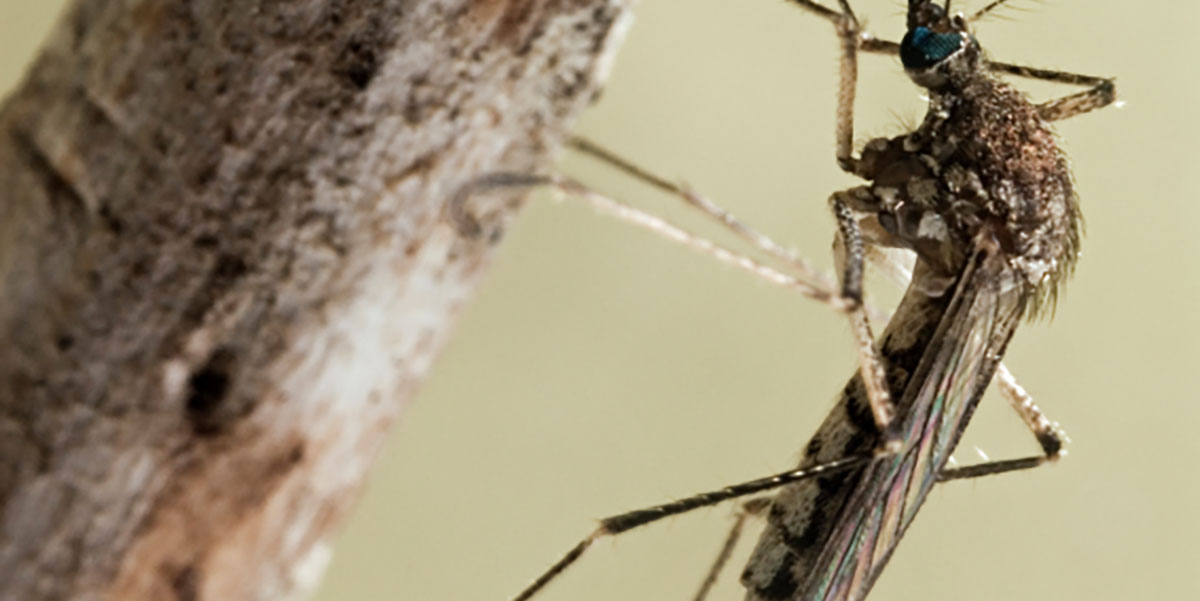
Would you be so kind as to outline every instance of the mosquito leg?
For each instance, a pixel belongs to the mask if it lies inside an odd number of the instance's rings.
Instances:
[[[842,297],[852,302],[849,313],[863,380],[868,394],[874,419],[881,432],[891,432],[889,426],[894,410],[886,380],[886,373],[878,354],[868,318],[862,303],[862,274],[864,255],[862,234],[852,210],[838,193],[830,198],[839,226],[839,238],[845,250],[845,263],[842,270]],[[838,0],[840,12],[825,7],[809,0],[791,0],[800,6],[833,23],[841,45],[840,72],[836,121],[836,162],[846,172],[857,173],[857,160],[853,155],[854,109],[857,75],[857,53],[861,40],[859,23],[847,0]],[[885,437],[882,449],[895,449],[900,441]]]
[[[836,121],[836,157],[839,167],[848,172],[855,173],[856,160],[853,156],[853,115],[857,75],[857,50],[860,45],[860,25],[847,0],[838,0],[839,12],[809,0],[791,0],[791,2],[833,23],[841,44],[840,75]]]
[[[844,458],[818,466],[790,471],[759,479],[737,484],[714,491],[702,493],[661,505],[616,515],[602,520],[599,528],[579,542],[558,561],[515,597],[513,601],[526,601],[575,563],[596,540],[608,536],[614,536],[635,528],[700,508],[711,506],[732,499],[751,495],[777,488],[799,481],[861,467],[873,458],[868,456],[857,456]]]
[[[731,556],[735,548],[747,520],[752,517],[759,517],[771,505],[771,499],[765,497],[750,500],[744,503],[738,513],[728,535],[693,599],[693,601],[705,601],[708,595]]]
[[[653,232],[667,239],[713,258],[720,262],[746,271],[776,285],[794,290],[809,298],[827,305],[839,312],[848,313],[851,304],[821,282],[815,283],[783,272],[674,225],[663,219],[640,210],[632,206],[599,193],[572,179],[560,176],[544,176],[516,173],[499,172],[480,177],[462,186],[446,205],[445,212],[448,218],[466,237],[479,237],[481,229],[469,206],[471,195],[492,189],[514,187],[523,188],[550,187],[572,197],[579,198],[599,211],[626,222]]]
[[[874,419],[880,432],[889,432],[894,410],[886,380],[886,372],[878,353],[866,309],[863,303],[862,286],[866,249],[863,232],[855,212],[850,205],[853,200],[845,190],[832,195],[829,201],[839,227],[836,243],[839,268],[841,273],[842,297],[851,303],[849,313],[852,332],[855,339],[861,375],[866,388]],[[881,442],[884,448],[894,450],[899,441],[888,438]]]
[[[989,68],[994,71],[1011,75],[1071,85],[1088,86],[1087,90],[1041,103],[1037,107],[1042,118],[1048,121],[1058,121],[1107,106],[1116,100],[1115,84],[1112,79],[1053,70],[990,61]]]
[[[993,61],[989,61],[988,68],[992,71],[1014,76],[1079,86],[1084,86],[1090,89],[1041,103],[1037,107],[1042,118],[1048,121],[1058,121],[1107,106],[1116,101],[1115,83],[1112,79],[1100,77]],[[878,39],[866,33],[859,34],[858,48],[865,52],[895,56],[899,54],[899,43]],[[984,9],[989,11],[993,6]]]
[[[856,215],[847,202],[846,192],[838,192],[831,196],[829,201],[839,228],[839,235],[842,252],[841,278],[842,296],[859,304],[863,302],[863,281],[866,252],[863,234]]]
[[[1017,383],[1011,371],[1001,364],[997,369],[994,379],[1003,395],[1009,400],[1011,405],[1037,439],[1047,461],[1053,461],[1066,454],[1065,445],[1069,442],[1069,438],[1056,422],[1052,422],[1039,408],[1025,389]]]
[[[838,165],[846,172],[856,173],[857,161],[853,156],[853,136],[854,104],[856,93],[857,69],[857,51],[859,44],[859,23],[845,0],[839,0],[844,15],[834,23],[841,43],[840,76],[838,92],[838,101],[836,135],[836,157]]]
[[[683,185],[674,183],[620,156],[585,138],[573,137],[566,143],[570,148],[609,165],[640,181],[683,200],[686,205],[698,211],[768,255],[788,264],[796,276],[807,281],[814,287],[832,292],[834,288],[832,280],[802,257],[742,221],[706,197]]]
[[[959,468],[944,469],[938,476],[939,481],[971,478],[1033,468],[1055,461],[1067,453],[1064,448],[1069,439],[1056,423],[1050,421],[1035,404],[1031,396],[1018,384],[1010,371],[1002,365],[997,370],[994,379],[1004,396],[1009,399],[1013,407],[1034,435],[1043,451],[1043,455],[1010,460],[990,462]]]
[[[959,468],[950,468],[944,469],[938,474],[937,481],[940,482],[981,477],[1035,468],[1048,463],[1049,459],[1044,456],[1033,456],[1024,458],[988,462]]]
[[[889,55],[898,56],[900,47],[898,43],[886,40],[879,39],[870,34],[865,33],[860,36],[859,49],[865,52]]]

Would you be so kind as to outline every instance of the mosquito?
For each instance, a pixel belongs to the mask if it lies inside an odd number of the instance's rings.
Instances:
[[[848,0],[838,0],[836,11],[813,0],[787,0],[834,25],[841,49],[836,136],[837,166],[868,182],[828,197],[837,225],[835,244],[840,283],[836,286],[806,263],[691,190],[672,184],[582,139],[571,146],[676,195],[788,267],[786,273],[708,241],[563,176],[493,174],[466,186],[449,206],[462,232],[479,234],[479,221],[465,208],[468,195],[486,188],[547,185],[584,199],[600,209],[827,304],[850,317],[861,365],[806,448],[798,469],[608,518],[514,599],[527,601],[578,559],[594,541],[697,508],[777,489],[775,496],[749,500],[696,597],[702,599],[728,557],[748,514],[765,515],[767,524],[741,577],[748,601],[850,601],[864,599],[933,486],[939,482],[1031,469],[1062,456],[1065,437],[999,362],[1019,322],[1048,312],[1073,269],[1081,238],[1081,218],[1069,168],[1049,124],[1111,104],[1116,98],[1113,80],[989,61],[968,26],[1006,2],[995,0],[968,17],[929,0],[908,0],[906,33],[900,43],[883,41],[862,30]],[[853,150],[853,111],[859,51],[898,56],[908,76],[929,95],[929,109],[921,125],[906,135],[871,140],[856,157]],[[1036,437],[1042,454],[951,469],[946,465],[985,390],[994,378]],[[870,262],[907,284],[906,292],[877,341],[872,333],[862,290],[863,273]],[[998,73],[1086,87],[1083,91],[1036,105],[997,77]],[[916,256],[911,272],[887,257],[885,249],[900,249]]]

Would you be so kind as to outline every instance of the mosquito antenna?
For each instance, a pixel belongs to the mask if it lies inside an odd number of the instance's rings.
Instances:
[[[907,26],[911,29],[918,26],[932,26],[935,24],[944,22],[947,9],[931,0],[909,0],[908,7]],[[949,0],[947,0],[945,5],[949,6]]]
[[[1007,2],[1007,0],[994,0],[987,5],[973,14],[968,20],[974,22]],[[949,0],[946,0],[948,4]]]

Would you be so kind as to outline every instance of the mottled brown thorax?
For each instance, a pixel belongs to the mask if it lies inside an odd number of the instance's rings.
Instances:
[[[880,138],[867,143],[856,172],[870,182],[870,194],[888,208],[879,216],[880,224],[899,244],[913,249],[926,263],[948,274],[955,273],[965,259],[962,252],[979,244],[996,244],[1029,285],[1034,308],[1055,295],[1059,280],[1073,268],[1082,226],[1067,160],[1058,147],[1055,134],[1022,93],[989,76],[979,76],[950,92],[932,94],[929,111],[920,127],[912,133],[890,139]]]

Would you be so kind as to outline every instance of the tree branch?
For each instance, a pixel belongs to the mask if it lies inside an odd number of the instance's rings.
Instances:
[[[627,0],[305,0],[290,2],[79,0],[67,11],[22,85],[0,110],[0,599],[42,600],[83,599],[285,599],[303,595],[318,579],[329,553],[327,538],[345,516],[390,425],[415,392],[486,266],[505,224],[520,204],[516,194],[491,194],[471,207],[488,234],[479,240],[463,238],[445,217],[444,204],[462,184],[491,171],[535,172],[549,160],[573,119],[599,89],[627,14]]]

